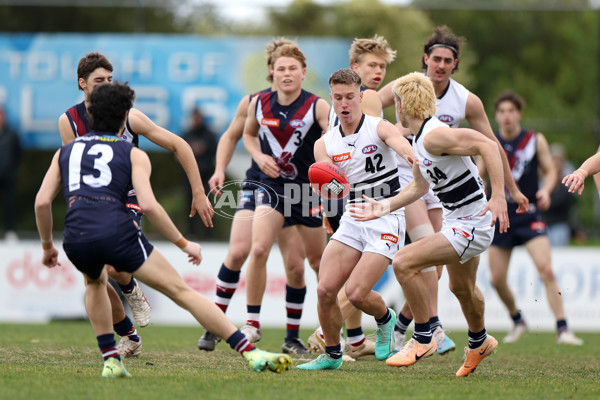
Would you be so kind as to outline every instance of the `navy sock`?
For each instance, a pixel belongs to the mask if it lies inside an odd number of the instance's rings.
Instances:
[[[235,271],[228,269],[223,263],[219,271],[217,279],[215,302],[218,307],[225,313],[226,312],[232,297],[236,291],[239,281],[240,271]]]
[[[117,282],[120,288],[123,293],[132,293],[136,285],[136,282],[132,275],[130,282],[126,285],[121,285],[121,284]]]
[[[331,346],[327,346],[325,347],[325,351],[331,358],[335,359],[339,359],[342,357],[341,344],[337,344],[339,345]]]
[[[407,318],[405,315],[400,312],[398,315],[397,321],[396,323],[395,330],[400,332],[401,334],[405,334],[412,320],[412,319]]]
[[[389,309],[386,309],[386,314],[380,319],[376,319],[376,321],[378,325],[382,325],[385,324],[391,320],[391,316],[392,317]]]
[[[523,320],[523,319],[520,311],[517,311],[516,314],[512,315],[511,314],[511,318],[516,326],[518,324],[524,321]]]
[[[116,343],[113,332],[109,334],[106,334],[97,336],[97,342],[102,354],[104,360],[109,359],[107,358],[113,357],[119,360],[121,359],[116,346]]]
[[[484,342],[487,337],[487,333],[485,327],[482,331],[478,332],[473,332],[469,330],[468,333],[468,347],[471,349],[475,349],[481,346]]]
[[[439,326],[441,329],[442,325],[437,315],[429,319],[429,322],[430,328],[432,332],[436,330]]]
[[[246,337],[240,330],[235,331],[230,337],[225,340],[230,346],[233,349],[239,352],[243,355],[247,351],[251,351],[256,348]]]
[[[429,344],[432,339],[432,334],[429,321],[424,323],[415,323],[415,329],[412,337],[420,343],[423,344]]]
[[[114,330],[120,337],[127,336],[132,340],[139,343],[140,339],[138,335],[137,337],[137,332],[131,321],[128,316],[126,316],[122,321],[118,323],[113,325]]]
[[[567,323],[565,319],[562,319],[557,321],[557,330],[559,334],[567,330],[568,328]]]
[[[260,329],[260,324],[259,320],[261,309],[261,305],[247,305],[247,320],[246,324],[255,327],[255,328]]]
[[[286,301],[287,323],[286,325],[287,333],[285,340],[286,342],[294,338],[299,338],[299,332],[300,322],[303,310],[303,306],[307,290],[306,286],[302,288],[293,288],[286,284]]]

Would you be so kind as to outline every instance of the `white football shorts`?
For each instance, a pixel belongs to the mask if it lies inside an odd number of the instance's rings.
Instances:
[[[357,221],[349,215],[348,210],[342,216],[338,230],[333,234],[331,238],[347,245],[361,252],[370,252],[380,254],[392,260],[395,254],[400,248],[404,246],[405,236],[405,224],[404,213],[396,211],[383,217],[368,221]]]
[[[492,213],[489,211],[482,216],[474,216],[467,218],[444,220],[442,226],[441,233],[448,239],[455,250],[460,257],[460,262],[463,263],[487,250],[491,244],[494,236],[494,226],[490,226],[492,219]]]

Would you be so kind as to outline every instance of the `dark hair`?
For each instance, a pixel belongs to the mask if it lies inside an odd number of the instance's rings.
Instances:
[[[79,79],[82,78],[86,80],[92,72],[99,68],[103,68],[111,72],[113,71],[113,67],[106,57],[100,53],[96,52],[89,52],[84,57],[79,60],[77,71],[78,81],[78,90],[83,90],[79,84]]]
[[[466,40],[464,37],[458,37],[452,32],[450,28],[445,25],[436,27],[434,33],[424,42],[424,54],[430,55],[433,49],[439,47],[449,48],[453,53],[455,59],[459,60],[460,49]],[[425,71],[427,67],[425,62],[424,55],[422,58],[422,67]],[[458,71],[459,67],[459,61],[452,72]]]
[[[362,82],[361,78],[359,74],[353,70],[348,68],[344,68],[338,70],[332,74],[329,78],[329,85],[330,87],[335,84],[348,84],[346,85],[355,84],[360,86]]]
[[[494,103],[494,108],[496,112],[501,102],[507,101],[511,102],[521,113],[525,107],[525,102],[518,94],[511,90],[507,89],[500,93],[496,99]]]
[[[90,128],[95,131],[115,133],[118,133],[122,126],[126,112],[132,108],[135,97],[135,92],[129,87],[127,83],[121,84],[118,82],[113,82],[115,83],[102,85],[93,90],[90,97],[90,105],[87,111],[90,117]]]

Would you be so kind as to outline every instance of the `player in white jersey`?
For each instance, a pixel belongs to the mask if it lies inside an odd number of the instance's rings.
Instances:
[[[498,342],[486,333],[484,322],[484,298],[475,284],[479,255],[489,246],[493,237],[493,226],[497,219],[502,233],[508,228],[507,207],[504,192],[502,165],[495,143],[480,133],[470,129],[452,129],[435,118],[435,94],[431,80],[419,73],[412,73],[397,80],[393,89],[396,102],[396,110],[403,126],[416,136],[413,145],[419,168],[413,168],[414,180],[398,195],[385,204],[369,199],[369,206],[357,205],[353,215],[360,221],[371,219],[401,207],[423,194],[428,188],[422,184],[424,177],[442,202],[444,219],[441,231],[402,248],[395,255],[393,265],[396,276],[401,285],[415,319],[415,332],[399,353],[388,359],[386,363],[393,366],[408,366],[436,352],[436,344],[430,328],[428,298],[421,270],[425,267],[446,264],[449,276],[450,288],[458,299],[468,324],[469,345],[467,349],[465,362],[455,375],[465,376],[473,372],[482,359],[493,352]],[[492,192],[490,200],[486,201],[482,180],[471,156],[481,156],[488,167],[491,180]]]
[[[364,114],[379,117],[383,116],[381,101],[376,91],[382,83],[386,73],[387,65],[395,59],[396,51],[391,49],[386,39],[376,34],[371,38],[358,38],[353,41],[349,53],[349,63],[351,69],[358,73],[362,81],[360,89],[362,94],[361,110]],[[375,343],[364,335],[361,324],[362,320],[362,312],[356,309],[345,295],[345,291],[341,290],[338,298],[346,326],[347,337],[345,345],[343,346],[344,354],[356,359],[359,357],[374,354],[375,348]],[[324,226],[329,234],[333,234],[339,226],[340,220],[343,213],[344,202],[339,200],[324,200],[323,204],[325,208],[323,222]],[[323,354],[325,345],[322,329],[318,327],[308,340],[309,347]],[[329,115],[329,131],[339,124],[339,120],[332,106]]]
[[[356,308],[375,317],[377,324],[377,334],[375,355],[378,360],[385,360],[393,350],[393,328],[395,324],[395,311],[387,308],[382,297],[371,289],[382,276],[396,251],[404,243],[404,221],[402,210],[381,220],[368,222],[356,222],[346,212],[342,217],[340,226],[327,245],[321,260],[317,293],[319,318],[325,338],[325,353],[309,363],[298,365],[299,369],[313,370],[338,369],[342,364],[342,356],[339,334],[343,322],[341,309],[337,301],[338,293],[343,286],[349,300]],[[332,74],[329,80],[331,101],[341,123],[317,141],[314,148],[315,160],[332,162],[345,172],[351,185],[350,204],[363,202],[362,195],[368,194],[382,200],[393,196],[400,189],[395,158],[396,153],[413,156],[409,144],[392,124],[378,117],[368,116],[362,113],[360,105],[362,94],[360,90],[361,77],[352,69],[341,69]]]
[[[458,70],[460,50],[464,39],[454,35],[448,27],[442,26],[436,28],[434,32],[424,43],[424,52],[422,60],[422,67],[426,76],[430,78],[433,83],[436,96],[436,115],[439,120],[454,128],[458,127],[465,118],[472,128],[484,134],[489,138],[497,142],[498,150],[502,158],[505,183],[511,196],[519,206],[518,213],[525,213],[528,208],[528,200],[519,190],[511,174],[506,156],[494,134],[481,101],[476,95],[470,92],[462,85],[450,78],[452,74]],[[428,236],[439,230],[441,225],[441,213],[439,209],[435,209],[436,205],[434,197],[429,194],[424,200],[427,205],[429,220],[426,218],[425,207],[420,200],[408,206],[406,211],[407,219],[407,232],[413,241],[413,232],[416,239]],[[403,336],[412,318],[410,310],[404,307],[398,317],[399,338]],[[432,318],[437,315],[437,293],[433,289],[434,274],[426,274],[429,286],[431,313]],[[390,106],[395,102],[392,88],[395,82],[391,82],[379,91],[384,107]],[[438,344],[438,351],[442,354],[448,347],[449,343],[446,336],[437,335],[438,340],[444,336],[444,342]],[[402,176],[407,176],[408,168],[400,169]],[[442,267],[438,266],[437,271],[440,278],[442,271]],[[421,208],[420,219],[417,208]],[[436,325],[439,321],[431,321]]]

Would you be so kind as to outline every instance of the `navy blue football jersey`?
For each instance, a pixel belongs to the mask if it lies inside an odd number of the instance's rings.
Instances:
[[[67,206],[64,235],[65,242],[90,242],[110,236],[122,234],[124,229],[137,229],[126,206],[127,193],[131,187],[131,162],[130,155],[133,145],[114,135],[91,132],[60,148],[59,163],[62,178],[63,190]]]

